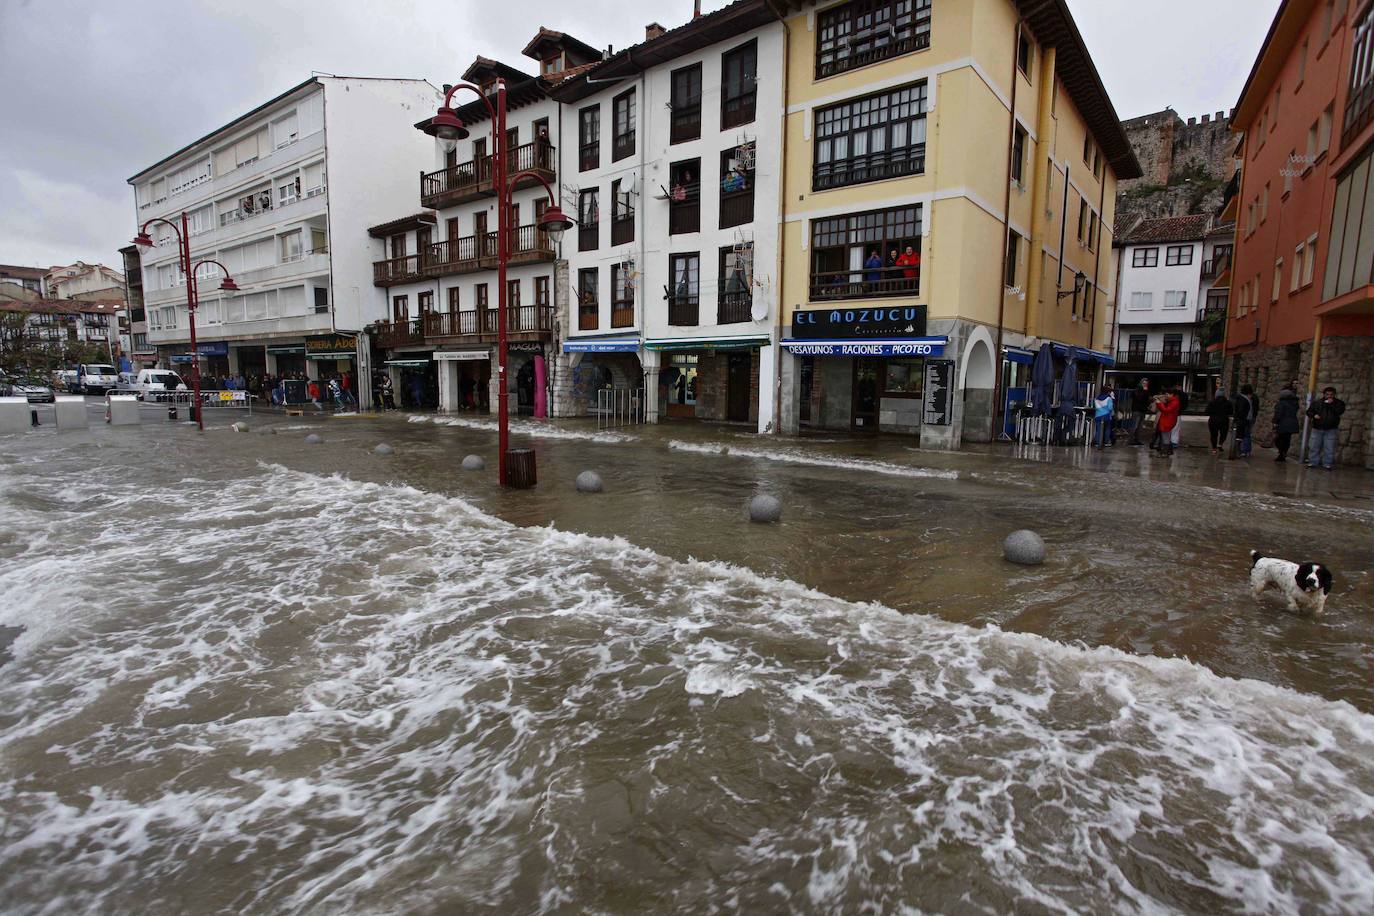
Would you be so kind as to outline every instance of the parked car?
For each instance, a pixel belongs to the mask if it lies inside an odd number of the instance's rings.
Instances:
[[[0,396],[25,397],[29,403],[53,403],[56,399],[52,388],[39,379],[6,376],[0,379]]]
[[[164,369],[144,369],[138,373],[135,385],[135,395],[142,400],[156,400],[158,393],[170,391],[186,391],[188,387],[176,372]]]
[[[56,370],[52,372],[52,387],[58,390],[75,393],[77,390],[79,374],[76,370]]]
[[[115,388],[118,377],[118,371],[114,366],[103,364],[84,364],[78,367],[77,393],[92,395],[102,395]]]
[[[137,392],[138,388],[138,372],[120,372],[115,387],[116,393],[125,394],[132,394]]]

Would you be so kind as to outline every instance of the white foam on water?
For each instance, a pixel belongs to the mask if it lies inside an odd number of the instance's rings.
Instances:
[[[917,467],[885,462],[814,454],[793,450],[747,448],[731,445],[684,442],[680,440],[671,440],[668,444],[670,449],[705,454],[715,454],[832,468],[849,469],[900,477],[958,479],[959,472],[952,470]]]
[[[510,433],[542,438],[580,440],[611,444],[633,441],[638,437],[621,433],[570,429],[546,423],[539,423],[526,420],[512,419],[509,425]],[[411,423],[428,423],[439,426],[470,428],[493,432],[498,430],[498,421],[455,416],[410,415],[406,420]]]
[[[0,525],[29,535],[0,566],[0,621],[30,627],[14,661],[0,669],[0,893],[10,910],[455,910],[776,909],[782,896],[812,910],[1332,911],[1368,913],[1374,904],[1374,719],[1349,706],[1262,683],[1221,678],[1192,663],[1061,645],[1039,637],[972,628],[848,601],[721,563],[677,562],[621,540],[510,526],[455,498],[266,466],[237,480],[186,479],[150,504],[135,481],[26,479],[29,501],[14,498],[14,469],[0,465]],[[151,552],[123,530],[136,506],[169,548]]]

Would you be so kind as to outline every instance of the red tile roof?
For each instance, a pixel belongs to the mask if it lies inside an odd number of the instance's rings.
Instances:
[[[51,314],[112,314],[124,308],[126,304],[121,300],[37,299],[39,300],[0,300],[0,311]]]
[[[1175,217],[1169,217],[1143,220],[1120,241],[1126,245],[1172,242],[1197,241],[1203,239],[1211,226],[1212,217],[1207,213]]]

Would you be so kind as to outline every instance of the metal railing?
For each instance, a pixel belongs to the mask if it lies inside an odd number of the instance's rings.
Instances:
[[[1144,367],[1181,368],[1194,368],[1205,364],[1205,354],[1198,351],[1179,351],[1165,350],[1153,351],[1130,349],[1118,351],[1116,355],[1117,368]]]
[[[610,319],[610,324],[612,328],[617,328],[632,327],[634,324],[634,312],[633,303],[622,306],[618,306],[613,303]]]
[[[685,296],[673,296],[669,297],[668,318],[668,325],[673,326],[697,326],[699,322],[699,295],[687,295]]]
[[[435,312],[424,316],[423,334],[425,338],[478,336],[496,337],[499,332],[499,308],[489,307],[485,309],[453,312]],[[524,305],[507,307],[507,330],[511,333],[528,333],[551,332],[553,323],[553,307],[545,305]]]
[[[597,390],[597,406],[595,410],[599,430],[643,424],[645,420],[644,413],[644,388],[603,388]]]
[[[374,285],[386,285],[414,280],[421,277],[421,264],[419,254],[396,257],[374,262]]]
[[[718,307],[717,324],[725,324],[747,322],[752,321],[752,295],[750,291],[720,294],[718,300]]]
[[[701,105],[699,101],[694,104],[681,106],[673,108],[670,120],[670,143],[676,143],[698,139],[701,134]]]
[[[925,162],[925,143],[913,146],[873,152],[863,155],[827,162],[816,162],[813,167],[813,190],[822,190],[855,184],[923,173]]]
[[[384,348],[392,348],[414,344],[424,341],[424,326],[422,318],[388,321],[379,322],[376,326],[376,336],[378,345]]]
[[[810,297],[811,301],[838,299],[855,299],[897,296],[917,296],[920,289],[920,266],[861,268],[850,270],[816,272],[810,275]]]
[[[634,240],[634,219],[632,213],[629,217],[613,218],[611,225],[611,245],[617,245],[626,244]]]

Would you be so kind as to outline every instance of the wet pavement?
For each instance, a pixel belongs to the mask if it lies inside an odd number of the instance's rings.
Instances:
[[[608,911],[688,910],[1367,911],[1374,906],[1374,556],[1374,493],[1368,473],[1221,461],[1193,448],[1165,461],[1140,449],[923,452],[902,438],[762,437],[742,427],[682,423],[600,432],[589,422],[516,421],[512,444],[536,450],[540,485],[526,492],[496,486],[494,422],[487,417],[210,415],[205,433],[146,413],[143,427],[0,437],[0,626],[14,659],[0,667],[0,789],[15,802],[0,827],[0,895],[11,909]],[[1289,613],[1276,595],[1248,595],[1248,549],[1329,564],[1337,583],[1321,620]],[[1001,559],[1000,539],[1022,526],[1040,531],[1051,549],[1045,566],[1017,568]],[[744,506],[758,492],[781,499],[781,524],[749,524]],[[572,480],[588,468],[604,477],[604,494],[577,494]],[[487,471],[462,472],[464,454],[486,457]]]

